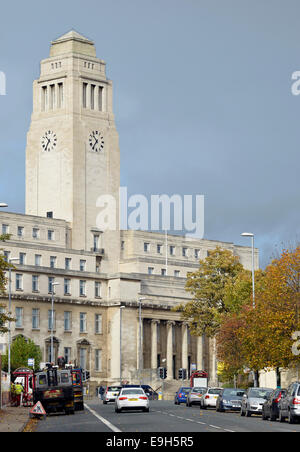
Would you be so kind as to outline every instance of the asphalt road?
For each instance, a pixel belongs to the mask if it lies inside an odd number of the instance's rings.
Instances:
[[[81,432],[128,433],[132,432],[137,433],[184,433],[195,432],[199,433],[204,432],[300,432],[300,424],[290,425],[286,422],[282,424],[278,422],[263,421],[260,416],[253,416],[249,418],[242,418],[239,413],[218,413],[214,410],[201,410],[196,406],[189,408],[184,405],[176,406],[172,401],[156,401],[150,402],[150,413],[136,412],[123,412],[117,415],[114,410],[114,404],[105,405],[97,399],[86,402],[86,408],[84,412],[78,412],[74,415],[49,415],[46,420],[39,421],[37,432]]]

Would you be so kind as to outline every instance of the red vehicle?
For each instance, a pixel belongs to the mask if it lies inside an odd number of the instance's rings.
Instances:
[[[191,387],[208,387],[208,373],[205,371],[201,371],[196,371],[192,373],[190,379],[190,383]]]
[[[22,384],[24,389],[23,396],[23,406],[27,407],[32,406],[33,406],[33,400],[32,381],[34,374],[33,370],[28,368],[17,368],[13,373],[13,377],[14,383],[18,383]]]

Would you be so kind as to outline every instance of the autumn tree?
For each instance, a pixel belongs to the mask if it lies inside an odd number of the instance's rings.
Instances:
[[[192,300],[187,303],[178,306],[174,309],[181,312],[183,320],[189,323],[191,334],[198,336],[205,334],[209,337],[214,337],[220,327],[222,315],[232,309],[229,297],[227,291],[227,285],[235,279],[239,273],[243,272],[243,267],[239,260],[239,257],[234,255],[230,250],[224,250],[217,246],[216,249],[212,250],[205,259],[200,261],[199,269],[193,273],[189,273],[187,277],[186,287],[186,291],[191,294]]]

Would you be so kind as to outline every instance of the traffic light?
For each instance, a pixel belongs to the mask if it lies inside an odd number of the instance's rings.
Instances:
[[[166,379],[167,375],[167,369],[163,367],[160,367],[159,370],[159,377],[162,379]]]
[[[186,379],[187,375],[187,370],[182,368],[180,368],[178,372],[179,378],[179,379],[184,380]]]

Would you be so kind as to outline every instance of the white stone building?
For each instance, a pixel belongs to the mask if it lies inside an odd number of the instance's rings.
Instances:
[[[73,31],[51,43],[50,57],[42,61],[40,78],[33,83],[33,113],[27,139],[26,160],[26,215],[0,211],[0,233],[11,233],[11,240],[3,243],[2,247],[8,259],[19,258],[12,273],[12,292],[13,312],[16,322],[12,324],[12,338],[22,335],[40,345],[44,361],[50,361],[51,300],[55,282],[54,331],[55,358],[61,355],[89,370],[92,378],[99,383],[119,381],[122,367],[122,378],[133,382],[138,368],[155,370],[160,366],[167,366],[169,380],[177,377],[179,368],[189,369],[192,364],[209,372],[211,380],[216,380],[216,365],[209,342],[204,338],[191,337],[187,326],[171,308],[190,299],[184,288],[187,273],[197,269],[199,260],[218,245],[238,255],[246,268],[251,268],[251,248],[215,241],[194,239],[176,235],[167,235],[149,232],[116,230],[103,232],[97,225],[97,199],[101,194],[110,195],[116,200],[116,226],[119,222],[120,152],[112,107],[112,82],[106,78],[105,62],[97,58],[94,43]],[[1,336],[0,351],[4,352],[7,345],[7,336]],[[2,297],[0,304],[8,305],[7,297]],[[255,250],[255,264],[258,269],[258,251]],[[122,338],[120,325],[122,311]]]

